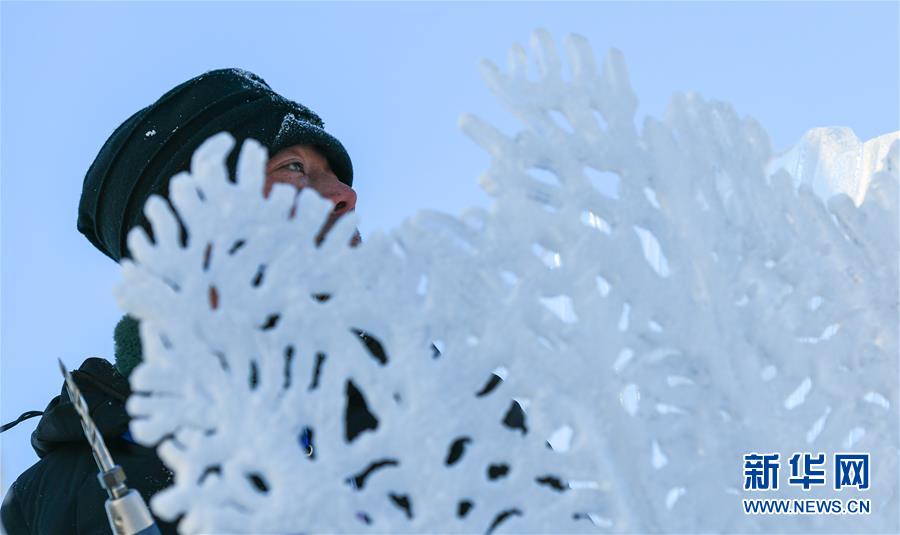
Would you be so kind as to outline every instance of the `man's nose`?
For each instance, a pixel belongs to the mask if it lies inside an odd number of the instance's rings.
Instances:
[[[334,196],[329,197],[335,204],[333,212],[338,215],[342,215],[355,209],[357,198],[356,192],[350,187],[340,182],[340,187]]]
[[[317,177],[316,183],[316,190],[324,197],[330,200],[334,203],[333,213],[339,216],[354,210],[356,205],[357,195],[355,191],[349,186],[339,181],[336,176],[331,175]]]
[[[342,182],[338,182],[339,186],[335,186],[333,190],[324,196],[334,203],[334,214],[340,216],[352,211],[356,206],[356,192],[349,186]]]

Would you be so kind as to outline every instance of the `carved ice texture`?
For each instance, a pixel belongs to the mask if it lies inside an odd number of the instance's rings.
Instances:
[[[806,133],[796,146],[775,157],[769,164],[768,168],[773,171],[783,168],[791,174],[797,184],[806,184],[825,200],[836,193],[846,193],[858,205],[862,202],[869,185],[869,181],[881,165],[896,140],[900,139],[900,132],[887,133],[862,143],[848,127],[813,128]]]
[[[511,138],[476,118],[464,116],[461,128],[493,157],[481,183],[494,200],[491,210],[473,209],[457,217],[425,211],[388,234],[373,234],[353,249],[354,216],[343,217],[318,248],[315,237],[331,206],[313,193],[279,185],[262,198],[265,151],[252,141],[242,147],[234,181],[223,163],[234,142],[225,134],[210,139],[195,154],[190,172],[172,179],[170,205],[156,197],[145,206],[154,238],[134,229],[117,294],[122,307],[140,320],[145,359],[132,376],[132,432],[143,444],[159,444],[159,455],[175,472],[174,485],[152,499],[153,510],[166,519],[183,514],[181,532],[485,532],[615,532],[897,531],[898,509],[898,302],[897,143],[866,179],[858,207],[845,193],[822,201],[805,183],[780,170],[769,179],[770,143],[764,129],[727,105],[691,95],[674,95],[664,120],[647,119],[639,131],[635,124],[636,102],[621,53],[611,50],[599,71],[586,39],[569,36],[567,70],[547,33],[532,36],[533,74],[525,50],[514,46],[507,71],[485,62],[484,75],[491,89],[523,125]],[[871,516],[746,516],[741,512],[742,484],[742,455],[750,451],[782,453],[781,497],[802,496],[785,483],[791,452],[871,451]],[[360,396],[376,424],[348,440],[344,413],[351,393]],[[834,497],[831,489],[815,489],[801,497]]]

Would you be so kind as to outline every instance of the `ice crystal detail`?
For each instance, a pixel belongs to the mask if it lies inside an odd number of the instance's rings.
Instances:
[[[234,183],[224,163],[233,143],[225,134],[212,138],[196,152],[190,173],[172,179],[171,208],[157,197],[146,205],[154,239],[133,230],[118,296],[123,308],[140,319],[145,360],[132,377],[132,431],[144,444],[160,443],[160,456],[175,472],[175,485],[153,498],[153,511],[169,519],[183,513],[182,532],[341,531],[619,531],[897,530],[898,312],[897,143],[871,177],[858,207],[844,194],[825,202],[782,170],[767,178],[771,144],[762,127],[721,103],[676,94],[663,121],[648,119],[639,131],[634,122],[636,102],[620,52],[612,51],[599,72],[585,39],[569,37],[567,74],[547,33],[537,32],[531,41],[537,76],[530,76],[527,54],[514,46],[506,72],[486,63],[483,71],[490,88],[524,125],[512,138],[471,116],[462,119],[463,130],[493,156],[481,183],[494,200],[491,211],[473,209],[457,217],[426,211],[387,235],[372,235],[358,248],[349,247],[355,219],[344,216],[319,247],[315,238],[331,206],[313,194],[276,186],[268,199],[261,196],[265,151],[252,142],[242,148]],[[746,516],[741,512],[741,455],[751,451],[839,451],[848,448],[872,453],[872,516]]]

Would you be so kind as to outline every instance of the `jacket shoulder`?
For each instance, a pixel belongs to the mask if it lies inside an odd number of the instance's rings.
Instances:
[[[20,475],[13,484],[4,500],[2,520],[5,528],[10,535],[21,533],[80,533],[76,528],[76,509],[77,495],[81,487],[97,471],[93,467],[93,458],[87,445],[71,444],[52,451]]]
[[[16,483],[13,483],[7,492],[0,507],[0,521],[5,532],[9,535],[26,535],[32,533],[26,520],[22,510]]]

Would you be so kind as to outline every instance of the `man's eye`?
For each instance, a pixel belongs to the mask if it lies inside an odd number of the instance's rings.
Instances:
[[[301,173],[306,173],[302,162],[298,161],[294,161],[289,163],[285,166],[288,170],[295,171]]]

